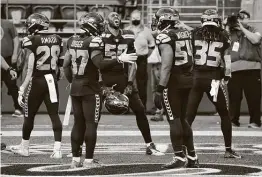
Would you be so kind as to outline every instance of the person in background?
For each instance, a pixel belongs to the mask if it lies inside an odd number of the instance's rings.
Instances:
[[[7,64],[3,57],[1,55],[1,69],[5,70],[5,71],[9,72],[10,76],[11,76],[11,80],[13,80],[17,78],[17,74],[15,70]]]
[[[11,66],[15,71],[16,65],[19,46],[19,40],[17,32],[13,24],[7,20],[1,19],[1,55],[9,66]],[[8,95],[11,95],[14,103],[15,111],[12,115],[14,117],[23,117],[22,109],[17,100],[18,98],[18,88],[16,84],[16,79],[11,80],[9,73],[6,71],[2,70],[1,73],[1,81],[3,81],[7,87],[8,89]]]
[[[147,66],[147,59],[150,55],[152,52],[155,46],[155,41],[153,36],[152,35],[152,31],[143,24],[142,23],[142,15],[140,11],[136,10],[134,10],[131,14],[131,25],[125,29],[130,30],[134,32],[135,36],[135,42],[134,44],[138,58],[137,59],[137,67],[136,80],[137,86],[139,93],[140,98],[146,110],[147,96],[147,83],[148,79]]]
[[[253,27],[248,24],[250,17],[250,13],[244,10],[240,10],[237,16],[232,16],[227,18],[226,22],[226,30],[230,33],[231,39],[231,43],[232,77],[229,81],[228,87],[230,104],[229,102],[231,121],[234,126],[239,127],[240,125],[239,119],[240,115],[240,111],[241,103],[243,96],[243,91],[246,98],[249,111],[250,119],[248,127],[251,128],[257,128],[261,127],[261,61],[261,34]]]

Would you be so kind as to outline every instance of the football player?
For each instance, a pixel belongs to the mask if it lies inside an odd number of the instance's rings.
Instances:
[[[83,167],[88,168],[101,167],[101,164],[93,158],[97,137],[97,127],[100,119],[101,105],[102,104],[100,94],[99,77],[99,73],[98,69],[106,69],[118,63],[118,59],[115,59],[108,61],[103,60],[103,51],[104,45],[101,38],[99,36],[104,30],[104,20],[102,16],[96,13],[87,13],[80,17],[79,23],[81,30],[81,34],[70,37],[67,43],[67,51],[65,55],[63,68],[67,79],[71,85],[71,89],[70,94],[72,99],[72,103],[74,116],[74,123],[71,134],[72,159],[71,168]],[[83,163],[79,160],[82,154],[82,148],[81,148],[83,141],[85,141],[86,149],[85,159]]]
[[[193,73],[194,77],[193,86],[189,98],[186,116],[190,125],[192,125],[196,115],[198,108],[200,102],[203,96],[203,93],[206,93],[209,99],[215,106],[221,119],[221,127],[224,138],[226,151],[224,157],[227,158],[240,158],[242,157],[232,150],[231,146],[232,142],[232,127],[227,106],[227,98],[224,92],[224,86],[230,78],[231,74],[231,61],[230,54],[228,49],[230,45],[230,41],[228,33],[220,27],[221,20],[216,10],[212,9],[207,9],[202,15],[201,19],[202,27],[194,29],[192,36],[193,58],[194,58]]]
[[[112,88],[111,87],[116,84],[117,85],[113,88],[117,91],[123,93],[129,97],[129,105],[135,114],[138,127],[141,132],[145,142],[147,146],[146,150],[146,154],[151,155],[165,155],[156,149],[155,145],[152,141],[149,124],[146,116],[145,109],[139,97],[137,89],[134,86],[134,81],[136,73],[136,63],[134,62],[132,63],[117,63],[113,66],[109,68],[105,69],[100,69],[102,75],[102,79],[101,84],[105,94],[109,90],[108,87]],[[102,39],[105,45],[104,50],[104,60],[109,61],[115,58],[119,59],[124,54],[129,55],[133,54],[135,55],[130,57],[132,61],[132,57],[136,59],[137,57],[135,53],[134,42],[134,35],[132,31],[126,30],[120,30],[121,20],[120,15],[115,12],[111,12],[108,16],[107,23],[107,27],[102,35]]]
[[[156,43],[159,49],[159,52],[161,56],[161,64],[160,79],[154,99],[156,107],[161,110],[163,104],[170,127],[170,136],[174,152],[173,161],[162,166],[162,168],[170,168],[193,167],[198,167],[198,160],[194,148],[192,130],[185,117],[189,93],[192,86],[192,71],[191,73],[192,61],[191,36],[191,32],[184,28],[176,27],[176,24],[179,23],[179,12],[171,8],[161,8],[156,13],[157,21],[158,19],[157,27],[160,32],[156,38]],[[188,155],[184,154],[183,149],[183,143],[187,147]]]
[[[58,113],[59,103],[59,96],[57,82],[58,77],[56,71],[58,67],[62,67],[63,60],[59,57],[62,51],[63,43],[61,37],[57,35],[51,35],[40,32],[43,31],[48,30],[49,26],[49,19],[43,14],[34,13],[27,18],[26,25],[29,36],[23,39],[22,46],[28,54],[27,63],[28,63],[26,76],[22,84],[19,89],[19,93],[18,102],[24,109],[25,116],[22,131],[22,141],[20,145],[11,147],[12,151],[23,156],[29,156],[29,141],[31,132],[33,129],[35,116],[43,100],[47,108],[48,113],[51,119],[54,133],[54,140],[55,138],[54,149],[51,158],[62,158],[61,148],[62,128],[62,124]]]

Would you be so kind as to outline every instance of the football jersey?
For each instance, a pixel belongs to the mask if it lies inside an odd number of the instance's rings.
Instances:
[[[192,53],[191,36],[191,32],[187,30],[183,29],[178,29],[173,28],[162,31],[158,34],[156,38],[156,43],[158,46],[162,44],[168,44],[172,47],[174,56],[173,57],[173,62],[168,86],[174,86],[180,88],[184,88],[191,87],[192,85]],[[160,54],[161,56],[161,51]]]
[[[201,35],[198,35],[196,31],[199,29],[197,29],[193,31],[192,44],[193,51],[194,65],[194,77],[199,78],[222,79],[223,75],[223,68],[224,58],[223,60],[224,54],[226,49],[230,47],[230,39],[228,33],[224,30],[220,31],[220,35],[217,39],[208,41],[203,39]]]
[[[35,35],[29,36],[23,38],[22,44],[22,48],[27,49],[28,49],[34,53],[35,59],[33,73],[32,77],[38,76],[42,76],[46,74],[50,74],[50,73],[54,74],[57,69],[58,59],[59,59],[63,49],[63,42],[61,37],[55,34],[54,35],[44,34],[39,34]]]
[[[111,59],[121,55],[127,47],[128,50],[127,53],[131,53],[135,52],[134,43],[134,34],[132,31],[128,30],[120,30],[119,34],[116,36],[114,36],[107,28],[104,33],[102,35],[102,39],[104,43],[104,52],[103,50],[105,60],[111,60]],[[125,66],[121,63],[117,63],[116,65],[108,69],[101,70],[102,75],[117,75],[122,74],[122,75],[126,74],[126,66]]]
[[[73,76],[73,78],[71,88],[71,95],[76,96],[82,96],[84,95],[98,93],[99,91],[99,87],[98,82],[99,76],[98,69],[93,63],[91,59],[91,55],[92,51],[97,50],[103,50],[103,43],[100,37],[89,36],[81,37],[77,35],[76,35],[69,38],[67,44],[67,49],[71,56],[71,65]]]

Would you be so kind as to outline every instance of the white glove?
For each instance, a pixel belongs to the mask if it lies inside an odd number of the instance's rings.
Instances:
[[[11,80],[15,80],[17,78],[17,74],[16,71],[12,70],[8,71],[10,72]]]
[[[24,96],[23,96],[25,88],[24,90],[24,87],[20,87],[18,93],[18,102],[21,107],[24,107],[24,103],[23,100]]]
[[[120,63],[127,62],[128,63],[132,63],[137,60],[137,56],[136,53],[132,53],[128,54],[127,53],[126,54],[127,50],[126,48],[125,51],[117,58]]]

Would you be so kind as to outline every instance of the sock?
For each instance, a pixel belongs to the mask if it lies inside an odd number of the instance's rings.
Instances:
[[[87,163],[90,163],[94,160],[92,159],[85,159],[86,164]]]
[[[149,147],[150,146],[152,142],[148,143],[146,143],[146,146]]]
[[[23,146],[27,148],[29,147],[29,140],[26,140],[22,139],[21,144]]]
[[[178,152],[174,152],[175,156],[181,157],[184,158],[185,157],[185,153],[184,155],[183,151],[176,151]]]
[[[54,150],[58,150],[57,151],[61,150],[61,142],[57,141],[55,141],[54,146]]]
[[[188,154],[189,156],[194,157],[196,156],[195,150],[191,151],[189,151]]]
[[[80,162],[80,157],[72,157],[72,160],[78,162]]]
[[[226,151],[230,151],[228,152],[232,151],[231,147],[226,147]]]

